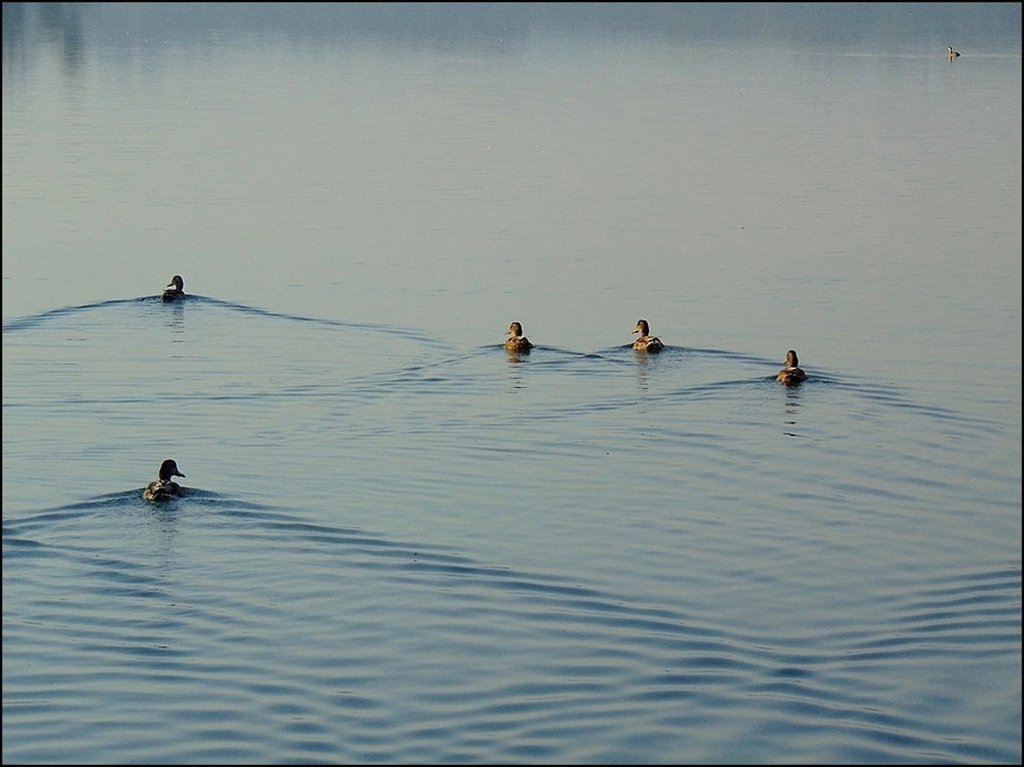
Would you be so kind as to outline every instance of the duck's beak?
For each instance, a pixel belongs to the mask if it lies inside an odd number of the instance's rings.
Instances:
[[[187,476],[186,475],[176,470],[177,471],[173,472],[173,476],[177,476],[185,478]]]

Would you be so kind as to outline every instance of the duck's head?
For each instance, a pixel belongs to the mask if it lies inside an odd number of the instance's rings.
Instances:
[[[179,275],[174,275],[171,279],[167,286],[168,289],[174,289],[178,291],[183,291],[183,278]]]
[[[788,367],[799,367],[799,362],[797,354],[794,350],[791,349],[786,352],[785,362]]]
[[[634,333],[638,333],[642,336],[648,336],[650,331],[649,323],[644,319],[639,319],[633,332]]]
[[[162,462],[159,471],[159,479],[163,481],[170,481],[173,476],[185,477],[186,475],[180,472],[174,459],[167,459]]]
[[[523,329],[521,323],[513,321],[510,325],[506,333],[514,337],[518,337],[523,335]]]

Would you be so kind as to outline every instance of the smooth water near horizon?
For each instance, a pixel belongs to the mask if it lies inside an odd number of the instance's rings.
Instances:
[[[74,36],[30,7],[15,40],[5,4],[3,118],[3,758],[5,762],[1020,763],[1021,748],[1021,47],[957,43],[965,55],[949,62],[945,44],[785,46],[771,38],[724,42],[634,34],[301,37],[216,27],[198,39],[119,25],[121,5],[81,6]],[[188,495],[163,505],[141,495],[165,457],[177,459]],[[669,346],[661,355],[639,355],[628,346],[641,316]],[[788,389],[773,380],[789,347],[797,350],[810,380]],[[516,358],[500,347],[512,319],[538,347]],[[163,304],[158,293],[174,273],[183,275],[188,300]]]

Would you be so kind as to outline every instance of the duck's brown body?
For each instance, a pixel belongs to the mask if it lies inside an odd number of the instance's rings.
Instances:
[[[786,355],[786,366],[776,375],[776,380],[785,385],[790,386],[799,384],[806,380],[806,373],[799,366],[799,361],[795,350],[789,350]]]
[[[527,353],[533,348],[533,344],[523,335],[522,325],[518,322],[512,322],[509,327],[507,334],[511,336],[504,342],[504,348],[508,351],[519,354],[523,353]]]
[[[649,323],[644,319],[640,319],[637,324],[633,332],[639,333],[639,337],[632,343],[633,349],[650,353],[656,353],[664,350],[664,345],[658,337],[650,335],[650,330]]]
[[[174,275],[169,283],[161,295],[162,300],[166,302],[172,302],[185,296],[183,288],[183,278],[179,275]]]

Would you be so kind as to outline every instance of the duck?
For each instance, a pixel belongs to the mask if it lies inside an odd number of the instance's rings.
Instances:
[[[148,484],[143,494],[144,499],[152,501],[164,500],[184,495],[182,487],[171,479],[175,476],[186,477],[178,468],[174,459],[166,459],[161,464],[158,475],[158,479]]]
[[[513,321],[506,332],[510,337],[504,342],[504,347],[508,352],[523,353],[528,353],[533,348],[533,344],[523,335],[523,329],[521,323]]]
[[[183,278],[179,275],[174,275],[162,293],[162,300],[166,302],[171,302],[185,297],[183,286]]]
[[[958,57],[961,55],[959,51],[954,50],[951,46],[948,46],[948,53],[950,60]]]
[[[793,386],[801,383],[806,380],[807,376],[805,372],[799,367],[799,362],[797,353],[791,349],[787,351],[785,360],[786,366],[776,375],[776,380],[787,386]]]
[[[639,319],[633,333],[639,333],[639,337],[631,344],[634,350],[652,353],[656,353],[664,350],[664,345],[658,337],[649,335],[650,329],[648,321],[644,319]]]

